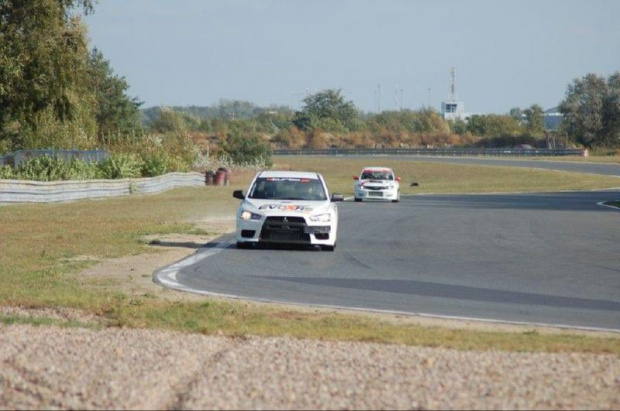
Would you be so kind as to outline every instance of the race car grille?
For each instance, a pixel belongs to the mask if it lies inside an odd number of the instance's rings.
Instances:
[[[370,190],[384,190],[388,189],[388,187],[378,186],[366,186],[365,189]]]
[[[279,243],[310,243],[310,236],[306,232],[306,223],[304,217],[267,217],[263,225],[260,235],[260,241]]]
[[[289,216],[283,217],[278,216],[274,216],[272,217],[268,217],[266,218],[266,222],[272,223],[276,222],[280,223],[285,222],[284,220],[290,224],[291,223],[301,223],[305,224],[305,219],[302,217],[287,217]]]

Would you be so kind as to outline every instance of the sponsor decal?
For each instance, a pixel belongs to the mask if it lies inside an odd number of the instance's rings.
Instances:
[[[364,187],[365,186],[376,186],[383,187],[385,183],[383,182],[389,180],[369,180],[361,183],[360,186]]]
[[[289,211],[293,211],[305,213],[311,212],[313,208],[306,206],[302,205],[288,204],[267,204],[259,207],[260,210],[268,210]]]
[[[378,172],[388,173],[392,172],[388,169],[365,169],[361,172],[364,173],[369,173]]]
[[[271,178],[266,178],[266,181],[273,182],[291,182],[310,183],[312,179],[302,178],[287,178],[289,177],[281,178],[277,177],[273,177]],[[319,181],[315,179],[314,179],[314,181]]]

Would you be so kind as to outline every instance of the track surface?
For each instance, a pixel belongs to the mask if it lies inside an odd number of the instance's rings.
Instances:
[[[339,206],[340,220],[338,248],[335,252],[280,249],[238,250],[224,245],[232,238],[224,237],[216,244],[201,250],[193,260],[188,260],[167,271],[156,273],[156,281],[165,275],[173,278],[166,285],[191,291],[215,293],[259,300],[315,305],[332,306],[505,321],[620,330],[620,211],[597,205],[602,200],[620,201],[620,191],[500,195],[434,195],[403,197],[399,204],[365,203],[344,203]]]
[[[438,162],[456,164],[462,164],[515,167],[531,168],[592,174],[616,176],[620,177],[620,165],[611,163],[593,163],[558,161],[552,161],[517,159],[482,158],[470,157],[407,156],[406,156],[349,156],[353,158],[367,158],[376,162],[382,158],[388,158],[392,160],[423,162]]]

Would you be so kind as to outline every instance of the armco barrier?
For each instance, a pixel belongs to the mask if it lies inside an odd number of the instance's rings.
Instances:
[[[272,154],[278,156],[295,155],[328,156],[363,155],[400,155],[433,156],[587,156],[587,150],[579,149],[514,149],[492,148],[378,148],[374,149],[330,149],[318,150],[308,149],[286,150],[274,150]]]
[[[112,197],[133,194],[150,194],[162,192],[176,187],[189,186],[205,186],[205,175],[193,171],[192,173],[171,173],[157,177],[147,178],[112,180],[78,180],[51,182],[46,182],[15,180],[0,180],[0,203],[34,203],[65,202],[83,199]]]

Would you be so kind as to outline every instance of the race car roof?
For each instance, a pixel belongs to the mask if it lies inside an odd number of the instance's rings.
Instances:
[[[392,172],[392,169],[387,167],[365,167],[364,166],[363,171],[381,171]]]
[[[258,177],[263,178],[299,178],[314,179],[318,179],[318,174],[315,172],[291,171],[262,171]]]

